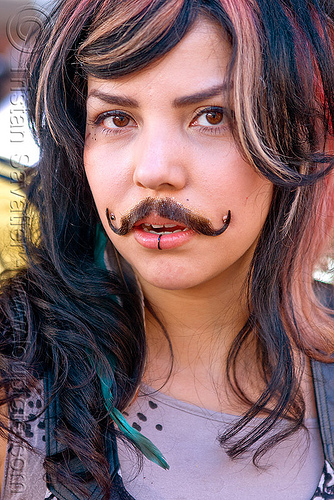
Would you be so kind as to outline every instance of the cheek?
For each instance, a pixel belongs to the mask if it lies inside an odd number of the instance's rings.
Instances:
[[[84,154],[84,164],[86,176],[96,205],[102,221],[105,214],[106,207],[111,208],[119,199],[124,198],[124,192],[129,189],[129,173],[124,167],[120,168],[121,161],[113,153],[112,158],[109,151],[105,148],[90,147],[89,143],[85,145]]]
[[[216,204],[216,207],[223,206],[229,209],[233,212],[234,221],[239,220],[241,218],[249,217],[249,223],[252,224],[251,219],[255,219],[256,225],[263,223],[267,215],[273,195],[273,187],[272,183],[257,173],[254,168],[244,161],[239,152],[234,145],[230,144],[225,150],[219,149],[210,157],[215,159],[214,163],[209,161],[209,155],[202,155],[202,167],[199,177],[205,189],[206,196],[210,201],[211,206]]]

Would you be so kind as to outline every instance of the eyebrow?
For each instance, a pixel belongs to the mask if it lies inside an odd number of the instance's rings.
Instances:
[[[87,101],[92,97],[96,98],[100,100],[109,104],[116,105],[123,107],[127,107],[138,108],[139,106],[138,101],[128,97],[120,95],[115,95],[95,89],[94,89],[88,94]]]
[[[173,106],[179,108],[177,107],[182,107],[191,104],[195,104],[203,101],[210,98],[220,96],[226,91],[228,87],[226,83],[222,83],[224,84],[217,85],[199,92],[187,96],[176,98],[173,102]]]
[[[210,98],[219,96],[226,92],[228,86],[224,83],[195,93],[190,95],[176,98],[173,102],[173,107],[177,108],[186,106],[191,104],[195,104],[203,101]],[[139,104],[137,100],[123,95],[117,95],[108,93],[97,89],[92,89],[88,96],[87,100],[92,97],[100,100],[109,104],[124,107],[138,108]]]

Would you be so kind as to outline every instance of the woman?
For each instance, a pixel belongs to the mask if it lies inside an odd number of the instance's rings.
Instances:
[[[3,330],[1,358],[4,407],[9,406],[9,422],[2,417],[5,464],[3,498],[116,499],[237,498],[306,499],[327,498],[333,491],[329,428],[331,415],[322,398],[329,388],[319,376],[333,376],[333,287],[313,282],[312,274],[330,248],[334,211],[332,162],[334,102],[333,22],[330,7],[315,1],[153,0],[62,0],[38,36],[28,64],[27,103],[42,155],[31,179],[23,236],[28,260],[27,269],[5,284],[1,300]],[[21,461],[20,480],[13,472],[12,449]],[[321,440],[318,420],[329,419]],[[141,469],[129,447],[131,442],[138,451]],[[318,390],[316,406],[313,382]]]

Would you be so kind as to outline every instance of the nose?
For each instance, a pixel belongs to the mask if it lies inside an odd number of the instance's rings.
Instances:
[[[155,130],[147,131],[141,135],[138,141],[133,160],[134,162],[134,169],[133,180],[136,185],[140,187],[156,191],[178,191],[185,187],[187,183],[187,178],[186,157],[185,152],[186,148],[182,139],[177,132],[171,133],[165,131],[161,128],[156,128]]]

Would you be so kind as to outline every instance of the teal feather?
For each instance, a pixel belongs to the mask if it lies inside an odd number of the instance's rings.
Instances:
[[[111,389],[114,381],[105,372],[103,373],[97,366],[97,373],[100,380],[102,393],[107,411],[112,419],[117,425],[121,432],[133,442],[148,459],[165,469],[169,469],[169,466],[159,449],[147,438],[138,431],[132,427],[131,427],[122,414],[118,409],[114,407],[112,393]],[[110,363],[112,367],[114,363]]]

